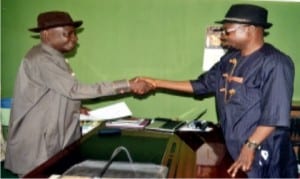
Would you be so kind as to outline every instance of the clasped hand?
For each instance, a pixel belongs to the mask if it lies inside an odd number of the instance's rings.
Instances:
[[[150,92],[156,89],[156,85],[153,79],[145,77],[135,77],[129,81],[131,90],[134,94],[142,95]]]

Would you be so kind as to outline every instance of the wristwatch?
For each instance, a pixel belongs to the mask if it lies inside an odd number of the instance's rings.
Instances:
[[[253,141],[250,141],[248,138],[245,142],[245,145],[250,149],[255,150],[260,148],[260,146],[257,142]]]

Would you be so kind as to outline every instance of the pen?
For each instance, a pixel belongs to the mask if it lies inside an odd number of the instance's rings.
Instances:
[[[162,121],[166,122],[173,121],[172,119],[166,118],[156,117],[158,118],[154,118],[154,121]]]
[[[207,111],[207,109],[204,109],[198,116],[190,121],[188,122],[194,122],[200,119]]]
[[[196,125],[194,123],[202,117],[207,111],[207,109],[204,109],[197,117],[189,121],[187,121],[187,126],[189,127],[193,127]]]

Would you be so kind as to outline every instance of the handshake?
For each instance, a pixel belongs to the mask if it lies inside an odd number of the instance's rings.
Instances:
[[[147,77],[136,77],[130,80],[129,79],[130,88],[132,93],[140,95],[143,95],[150,92],[155,90],[157,86],[156,87],[156,83],[154,79]]]

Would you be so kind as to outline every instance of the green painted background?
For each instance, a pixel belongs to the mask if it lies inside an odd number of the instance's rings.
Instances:
[[[215,0],[53,0],[49,1],[43,0],[1,0],[1,97],[11,97],[17,70],[23,56],[30,47],[38,42],[27,29],[36,26],[36,15],[42,11],[57,10],[69,11],[74,20],[84,20],[83,31],[78,34],[80,47],[74,57],[70,58],[72,67],[80,81],[84,83],[94,83],[100,81],[107,81],[125,78],[129,79],[139,75],[178,80],[195,79],[202,71],[202,61],[204,46],[205,28],[210,25],[214,25],[214,21],[222,19],[231,4],[241,2],[251,3],[261,5],[269,9],[269,21],[274,24],[266,41],[270,42],[293,58],[296,69],[295,89],[294,100],[300,100],[300,61],[300,51],[297,45],[300,41],[300,27],[299,23],[300,11],[300,3],[282,2]],[[214,102],[214,97],[203,100],[197,100],[189,96],[171,95],[161,92],[144,98],[139,98],[128,96],[121,98],[102,98],[85,102],[89,107],[94,108],[125,100],[135,116],[140,117],[167,117],[188,120],[198,115],[202,110],[207,108],[208,112],[203,119],[216,121]]]

